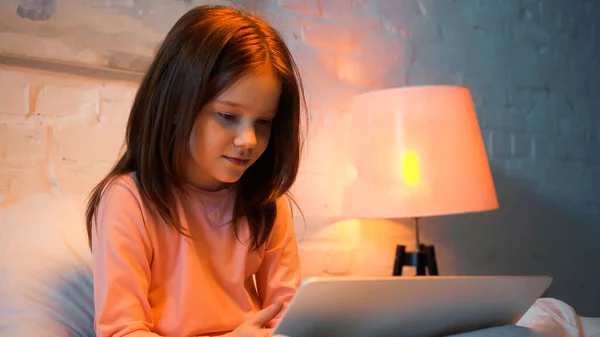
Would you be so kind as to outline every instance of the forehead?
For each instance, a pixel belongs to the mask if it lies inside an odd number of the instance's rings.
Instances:
[[[281,82],[278,75],[273,71],[268,68],[247,74],[241,78],[219,95],[214,101],[218,104],[223,104],[246,110],[249,112],[258,114],[269,113],[275,113],[277,109],[281,93]]]

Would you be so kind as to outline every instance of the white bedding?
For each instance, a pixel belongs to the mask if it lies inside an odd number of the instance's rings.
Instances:
[[[571,306],[559,300],[551,298],[542,298],[537,300],[534,304],[523,316],[516,325],[499,327],[456,335],[451,337],[600,337],[600,318],[583,317],[579,316]]]
[[[580,317],[570,305],[556,299],[546,298],[541,298],[536,301],[520,320],[517,325],[530,328],[535,331],[542,333],[544,336],[561,337],[600,337],[600,318]]]
[[[83,223],[84,196],[67,196],[31,195],[26,202],[0,207],[0,336],[29,337],[94,336],[93,325],[93,283],[91,275],[91,255],[87,246],[85,230]],[[25,204],[29,204],[27,208],[21,207]]]
[[[83,221],[84,196],[31,195],[25,202],[0,207],[0,336],[23,337],[94,336],[93,327],[92,283],[90,261]],[[544,298],[538,300],[519,322],[517,326],[496,328],[462,335],[471,337],[528,336],[572,337],[600,337],[600,318],[582,318],[567,304],[557,300]]]

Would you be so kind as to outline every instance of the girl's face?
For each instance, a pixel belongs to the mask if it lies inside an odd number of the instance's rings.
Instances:
[[[267,147],[271,130],[271,122],[277,111],[281,90],[281,83],[277,76],[270,67],[265,67],[242,78],[204,107],[196,118],[190,137],[189,143],[191,152],[186,164],[186,177],[190,183],[201,189],[212,190],[221,189],[239,180],[244,172],[262,155]]]

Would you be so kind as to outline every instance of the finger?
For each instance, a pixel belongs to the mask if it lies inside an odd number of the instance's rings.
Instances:
[[[283,303],[281,300],[277,300],[276,302],[264,309],[260,311],[250,318],[247,322],[253,325],[262,327],[268,322],[277,316],[283,307]]]

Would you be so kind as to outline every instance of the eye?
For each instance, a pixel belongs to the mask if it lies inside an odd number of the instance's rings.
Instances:
[[[268,119],[261,119],[257,121],[259,122],[258,123],[262,125],[271,125],[272,121]]]
[[[219,117],[220,118],[227,121],[234,121],[236,120],[236,116],[232,114],[228,113],[218,112],[220,113],[217,113]]]

